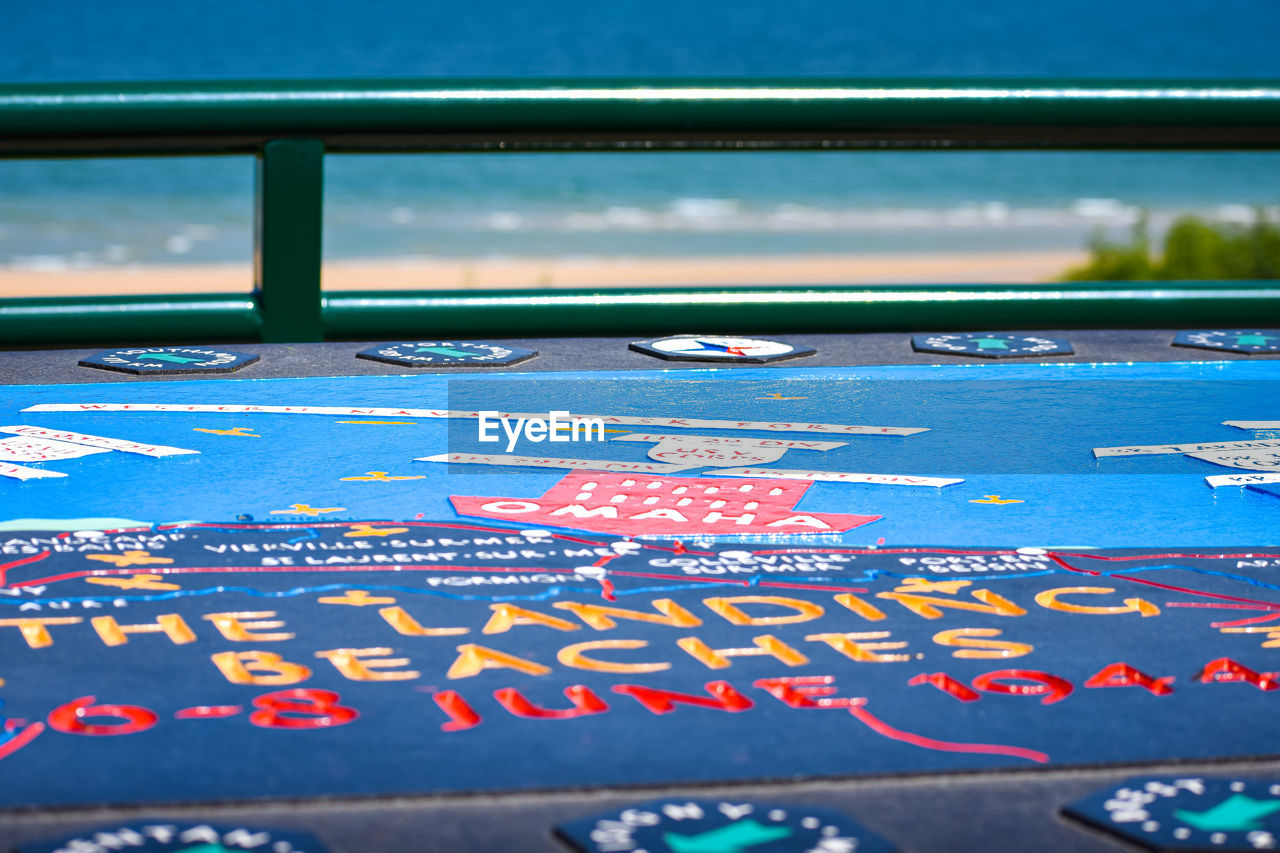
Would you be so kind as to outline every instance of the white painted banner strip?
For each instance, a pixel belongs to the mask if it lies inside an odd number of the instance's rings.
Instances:
[[[904,475],[866,474],[862,473],[738,467],[703,472],[702,476],[717,476],[843,482],[889,485],[941,487],[964,482],[964,479],[954,479]]]
[[[1118,456],[1152,455],[1165,454],[1186,454],[1207,452],[1273,448],[1280,447],[1280,439],[1262,439],[1264,440],[1225,442],[1213,442],[1182,444],[1099,448],[1095,448],[1093,452],[1096,458]]]
[[[445,453],[432,456],[416,458],[415,461],[548,468],[593,470],[664,474],[688,470],[692,466],[642,461],[627,461],[570,459],[518,456],[498,454]]]
[[[45,478],[66,477],[65,473],[49,470],[38,469],[0,462],[0,476],[23,480]]]
[[[1205,478],[1207,484],[1213,488],[1228,486],[1244,486],[1252,484],[1261,484],[1280,483],[1280,473],[1253,473],[1249,474],[1233,474],[1209,476]]]
[[[22,410],[26,412],[171,412],[299,414],[342,416],[443,418],[479,419],[480,411],[426,409],[250,405],[80,403],[76,404],[55,403],[35,405]],[[632,415],[589,415],[568,413],[563,418],[600,419],[606,424],[652,426],[672,428],[740,429],[779,432],[807,432],[853,434],[896,435],[903,436],[928,431],[928,428],[827,424],[800,422],[771,422],[655,417],[644,417]],[[487,411],[488,418],[503,417],[512,419],[547,418],[548,413],[518,413],[497,411],[496,415]]]
[[[197,450],[142,443],[123,439],[118,439],[25,425],[0,426],[0,432],[24,436],[50,439],[90,447],[156,457],[162,457],[186,454],[199,454]]]
[[[1280,451],[1264,451],[1251,452],[1225,452],[1188,454],[1189,457],[1206,461],[1226,467],[1237,468],[1249,471],[1259,471],[1268,472],[1280,470]]]
[[[1223,421],[1223,425],[1249,430],[1280,429],[1280,421]]]
[[[22,436],[0,439],[0,461],[11,462],[40,462],[79,458],[84,456],[109,452],[104,449],[86,447],[81,445],[48,439]]]
[[[777,439],[725,436],[683,435],[632,433],[615,437],[611,441],[656,442],[666,442],[677,441],[682,444],[723,445],[738,447],[799,449],[818,450],[824,451],[849,445],[845,442],[817,441],[808,441],[800,439]]]

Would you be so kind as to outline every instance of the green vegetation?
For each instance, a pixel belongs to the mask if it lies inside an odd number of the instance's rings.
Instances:
[[[1165,234],[1161,255],[1153,256],[1145,215],[1135,226],[1128,242],[1111,241],[1099,232],[1089,243],[1091,258],[1086,264],[1069,269],[1062,277],[1065,281],[1221,280],[1280,279],[1280,220],[1274,219],[1259,210],[1253,224],[1217,224],[1189,215],[1177,218]]]

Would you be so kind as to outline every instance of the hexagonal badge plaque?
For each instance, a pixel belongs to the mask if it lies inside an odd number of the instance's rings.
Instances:
[[[306,833],[233,825],[218,825],[185,821],[155,820],[99,827],[56,839],[38,841],[20,845],[16,853],[58,853],[62,851],[127,851],[134,853],[178,853],[233,853],[237,851],[272,851],[276,853],[326,853],[327,849],[315,836]]]
[[[556,833],[580,853],[611,853],[615,851],[644,851],[648,853],[721,853],[732,850],[754,853],[801,853],[849,851],[860,853],[892,853],[897,847],[838,811],[804,804],[766,804],[737,800],[691,800],[674,798],[615,809],[557,827]]]
[[[918,352],[934,353],[994,359],[1035,356],[1072,355],[1074,351],[1069,341],[1065,339],[1000,332],[972,332],[968,333],[942,333],[915,335],[912,339],[913,349]]]
[[[1171,346],[1223,351],[1246,354],[1280,353],[1280,330],[1202,330],[1177,332]]]
[[[1187,776],[1183,777],[1133,777],[1100,790],[1063,808],[1064,814],[1146,848],[1159,851],[1201,850],[1248,851],[1280,847],[1280,779]]]
[[[170,346],[166,347],[138,347],[107,350],[85,358],[77,362],[81,366],[122,372],[136,375],[171,374],[230,373],[257,362],[260,357],[254,354],[203,346]]]
[[[538,355],[536,351],[515,346],[485,342],[455,341],[421,341],[411,342],[386,343],[357,353],[356,357],[395,365],[416,368],[475,368],[511,366],[531,359]]]
[[[683,361],[745,363],[765,363],[812,355],[817,351],[813,348],[770,339],[707,335],[679,335],[662,338],[633,342],[628,346],[632,350],[666,360]]]

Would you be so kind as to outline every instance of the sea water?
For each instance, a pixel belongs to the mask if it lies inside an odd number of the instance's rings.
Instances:
[[[721,3],[657,0],[600,4],[495,0],[482,6],[387,0],[367,3],[309,2],[178,4],[136,0],[124,7],[65,0],[56,15],[27,4],[8,10],[0,48],[0,83],[180,79],[615,76],[656,80],[703,76],[876,77],[1280,78],[1280,59],[1269,39],[1280,19],[1280,7],[1265,1],[1140,3],[913,0],[891,4],[829,0]],[[1145,215],[1156,234],[1180,213],[1192,212],[1221,221],[1247,222],[1280,204],[1276,153],[743,152],[733,153],[388,155],[327,158],[325,251],[328,258],[649,256],[1076,249],[1099,231],[1121,238]],[[48,270],[141,263],[216,263],[248,260],[251,250],[253,162],[248,157],[0,162],[0,266]]]

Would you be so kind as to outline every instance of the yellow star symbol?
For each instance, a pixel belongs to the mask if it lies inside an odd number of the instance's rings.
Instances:
[[[321,514],[342,511],[346,509],[341,507],[321,508],[314,508],[306,504],[295,503],[291,505],[291,509],[270,511],[270,514],[293,514],[313,516],[317,516]]]
[[[193,428],[193,430],[218,435],[244,437],[262,437],[251,433],[252,427],[236,427],[229,429],[221,429]]]
[[[424,475],[402,476],[388,476],[387,472],[379,471],[369,471],[363,476],[358,476],[339,478],[343,481],[366,481],[387,482],[401,480],[413,480],[425,478]]]
[[[936,591],[948,594],[955,594],[959,589],[969,586],[972,582],[965,580],[941,581],[934,581],[924,578],[904,578],[902,584],[894,590],[900,592]]]
[[[371,605],[395,604],[395,599],[391,597],[372,597],[368,591],[360,590],[346,590],[343,596],[322,597],[318,599],[319,603],[355,606],[359,607]]]
[[[999,505],[1006,504],[1020,503],[1024,502],[1023,500],[1011,499],[1003,499],[998,495],[987,495],[982,499],[978,499],[970,500],[971,503],[986,504],[995,504]]]
[[[134,565],[159,564],[172,564],[174,560],[167,558],[150,556],[149,552],[144,550],[132,550],[117,554],[87,554],[87,559],[111,563],[121,568]]]
[[[169,591],[181,589],[179,585],[165,582],[161,582],[161,575],[153,574],[136,574],[131,576],[118,578],[106,577],[91,577],[86,579],[88,583],[117,587],[124,589],[157,590]],[[91,555],[100,557],[101,555]]]
[[[379,536],[386,536],[408,532],[409,528],[405,527],[398,527],[376,528],[368,524],[355,524],[348,532],[344,533],[344,537]]]
[[[755,398],[758,400],[793,400],[808,399],[808,397],[802,396],[784,396],[780,393],[772,393],[765,396]]]

